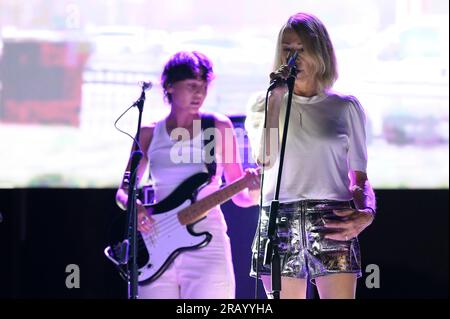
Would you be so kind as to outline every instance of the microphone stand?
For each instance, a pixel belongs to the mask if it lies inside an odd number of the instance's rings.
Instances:
[[[140,136],[140,132],[143,108],[145,100],[145,87],[143,86],[140,98],[131,106],[137,106],[139,112],[137,132],[134,142],[133,151],[131,155],[130,172],[127,207],[128,227],[128,234],[127,238],[130,238],[131,248],[131,269],[130,274],[128,277],[128,299],[137,299],[138,272],[137,265],[137,217],[136,194],[136,184],[137,178],[136,178],[138,166],[143,154],[138,144]]]
[[[274,198],[271,203],[270,208],[268,226],[268,241],[265,249],[264,264],[269,264],[269,255],[271,258],[271,273],[272,295],[274,299],[280,299],[281,283],[281,265],[278,247],[279,241],[276,228],[277,228],[277,217],[279,206],[279,196],[282,172],[285,152],[288,128],[295,79],[297,74],[297,70],[295,66],[293,66],[290,71],[289,77],[286,80],[288,88],[288,98],[283,133],[283,137],[281,145],[279,161],[279,165],[276,188]]]

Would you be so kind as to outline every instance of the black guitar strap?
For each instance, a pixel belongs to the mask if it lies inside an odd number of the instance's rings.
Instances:
[[[201,119],[201,127],[203,144],[202,146],[204,150],[208,144],[208,148],[204,151],[209,152],[209,154],[205,154],[205,159],[215,159],[212,161],[204,161],[210,180],[216,173],[215,149],[215,135],[206,136],[209,138],[205,138],[204,132],[209,128],[215,128],[215,117],[211,114],[202,114]],[[149,170],[149,177],[151,180],[151,174]]]
[[[216,174],[216,170],[215,147],[215,135],[205,135],[205,131],[210,128],[215,128],[215,119],[213,115],[209,114],[202,114],[201,121],[201,127],[203,138],[203,147],[208,154],[205,153],[205,158],[204,162],[207,168],[210,179]],[[212,162],[211,159],[215,159]]]

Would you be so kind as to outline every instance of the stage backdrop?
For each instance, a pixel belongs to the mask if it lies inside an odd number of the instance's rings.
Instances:
[[[0,267],[0,298],[127,298],[126,285],[112,264],[103,254],[103,249],[109,244],[111,222],[124,214],[114,204],[115,189],[17,189],[13,190],[0,190],[0,211],[2,218],[0,225],[0,249],[2,256]],[[358,281],[357,298],[448,298],[448,251],[448,205],[449,195],[448,190],[377,190],[379,209],[377,219],[360,237],[363,266],[363,276]],[[250,299],[254,297],[254,280],[248,276],[250,264],[250,248],[257,223],[258,211],[255,207],[244,209],[235,207],[230,201],[222,206],[229,228],[228,233],[231,239],[233,258],[236,280],[236,298]],[[80,273],[79,288],[67,289],[66,280],[72,271],[66,272],[67,265],[78,265]],[[264,298],[263,287],[259,286],[259,298]],[[378,272],[378,280],[373,278],[375,268]],[[374,283],[379,283],[378,287],[370,288]]]
[[[154,87],[147,94],[143,119],[145,124],[167,115],[169,106],[164,103],[159,80],[163,65],[174,52],[181,50],[199,50],[213,60],[216,77],[210,88],[204,109],[232,115],[243,115],[252,95],[267,88],[279,28],[290,15],[299,11],[311,12],[321,18],[328,28],[337,54],[340,77],[334,88],[342,93],[356,95],[367,112],[367,137],[369,157],[369,177],[376,188],[448,188],[449,158],[449,71],[448,0],[386,0],[305,1],[231,0],[219,3],[207,0],[167,1],[77,1],[35,0],[32,8],[27,1],[0,1],[0,187],[57,187],[90,188],[115,187],[122,176],[132,140],[115,130],[113,123],[120,114],[140,96],[138,81],[153,81]],[[134,108],[119,123],[120,128],[135,135],[137,123],[137,112]]]

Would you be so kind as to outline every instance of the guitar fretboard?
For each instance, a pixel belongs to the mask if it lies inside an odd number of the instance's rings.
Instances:
[[[178,218],[181,224],[184,225],[190,224],[198,220],[207,214],[209,210],[218,205],[224,202],[247,187],[247,178],[244,176],[232,183],[233,184],[228,185],[214,193],[209,195],[204,198],[197,201],[190,206],[182,210],[178,214]]]

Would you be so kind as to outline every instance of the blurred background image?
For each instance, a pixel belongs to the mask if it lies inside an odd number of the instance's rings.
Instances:
[[[247,102],[252,93],[266,89],[274,52],[275,39],[280,25],[294,12],[303,11],[316,13],[329,29],[337,54],[340,76],[335,89],[358,97],[365,108],[368,117],[369,173],[375,188],[448,188],[449,147],[449,77],[448,2],[439,0],[365,0],[363,5],[357,1],[303,1],[299,4],[293,1],[229,1],[219,4],[208,0],[167,1],[121,0],[99,1],[70,1],[40,0],[24,1],[0,0],[0,187],[114,187],[120,179],[132,140],[115,130],[113,122],[140,94],[139,81],[152,81],[155,87],[147,93],[143,122],[157,120],[167,114],[169,106],[163,101],[159,78],[163,66],[171,54],[179,50],[198,50],[209,56],[214,63],[216,78],[211,87],[204,109],[239,117],[244,115]],[[133,110],[119,123],[119,127],[134,135],[137,121],[137,110]],[[244,135],[240,140],[242,149],[248,147]]]

